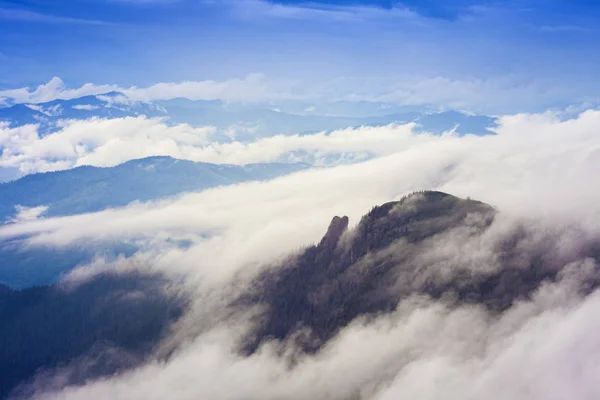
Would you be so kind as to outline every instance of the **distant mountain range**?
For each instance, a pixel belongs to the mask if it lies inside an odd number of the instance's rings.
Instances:
[[[199,191],[213,187],[250,181],[268,180],[283,175],[310,168],[308,164],[283,164],[275,163],[253,164],[242,166],[199,163],[165,157],[150,157],[131,161],[114,167],[104,168],[86,166],[64,171],[33,174],[8,183],[0,183],[0,225],[25,218],[64,216],[99,211],[109,208],[124,206],[134,201],[149,201],[179,194],[185,192]],[[0,282],[16,288],[52,283],[62,274],[68,272],[80,263],[87,262],[98,254],[110,259],[120,254],[130,255],[136,251],[135,246],[124,243],[105,243],[92,246],[73,246],[65,248],[23,248],[21,240],[0,242]]]
[[[103,95],[87,96],[69,100],[57,100],[36,104],[16,104],[9,107],[0,108],[0,121],[9,122],[13,127],[28,124],[39,124],[41,134],[44,135],[59,129],[56,122],[66,119],[86,119],[94,117],[103,118],[119,118],[123,117],[145,115],[149,117],[166,116],[166,112],[159,106],[151,103],[137,102],[128,102],[125,96],[117,92],[111,92]]]
[[[266,163],[243,165],[223,165],[180,160],[165,156],[157,156],[132,160],[114,167],[102,167],[82,166],[69,170],[31,174],[17,180],[0,184],[0,224],[8,222],[18,214],[17,206],[32,208],[43,206],[49,208],[42,215],[52,217],[99,211],[108,208],[124,206],[133,201],[144,201],[153,200],[185,192],[198,191],[213,187],[249,181],[266,180],[312,167],[302,163]]]
[[[35,104],[18,104],[0,109],[0,121],[5,120],[12,126],[27,124],[40,124],[40,135],[50,135],[61,127],[60,121],[65,119],[112,118],[136,116],[163,117],[169,123],[186,123],[197,126],[210,124],[219,130],[214,140],[221,142],[236,140],[249,142],[258,138],[278,134],[310,133],[360,126],[371,126],[413,122],[419,125],[419,129],[439,134],[453,129],[462,134],[486,135],[496,121],[494,117],[471,115],[457,111],[436,112],[424,108],[404,107],[372,102],[342,102],[312,106],[306,103],[288,101],[279,105],[230,103],[218,101],[194,101],[186,99],[176,99],[151,103],[132,101],[121,93],[112,92],[107,94]],[[115,167],[103,168],[84,166],[65,171],[34,174],[12,181],[0,184],[0,225],[28,218],[62,216],[99,211],[107,208],[124,206],[133,201],[146,201],[217,186],[254,180],[265,180],[311,167],[305,163],[284,163],[299,160],[318,165],[334,165],[343,162],[355,162],[370,158],[369,154],[330,154],[320,155],[301,150],[282,156],[279,160],[284,162],[241,166],[208,164],[173,159],[169,157],[154,157],[130,161]],[[0,281],[14,287],[52,283],[62,274],[99,253],[109,258],[119,254],[131,254],[136,250],[132,245],[111,243],[94,248],[45,249],[23,250],[19,240],[8,243],[0,243]],[[9,168],[0,168],[0,181],[18,178],[19,172]],[[38,268],[41,260],[52,261],[42,269]],[[225,133],[235,131],[235,138]]]
[[[59,129],[59,121],[64,119],[111,118],[132,116],[165,117],[172,123],[186,123],[196,126],[213,126],[222,131],[235,127],[237,133],[236,140],[245,141],[278,134],[303,134],[324,131],[329,131],[351,127],[382,125],[413,122],[419,124],[419,129],[437,134],[454,129],[461,134],[485,135],[490,133],[487,129],[495,124],[496,119],[488,116],[467,114],[459,111],[447,111],[439,112],[424,108],[395,106],[383,103],[357,102],[341,102],[311,106],[306,103],[288,101],[280,105],[272,104],[255,104],[227,103],[220,101],[195,101],[182,98],[151,103],[130,101],[124,94],[112,92],[104,95],[89,96],[68,100],[55,100],[47,103],[31,104],[18,104],[0,109],[0,121],[8,121],[13,126],[28,124],[39,124],[42,135]],[[222,141],[233,140],[228,135],[220,134],[217,139]]]

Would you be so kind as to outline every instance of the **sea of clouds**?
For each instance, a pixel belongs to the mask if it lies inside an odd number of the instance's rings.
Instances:
[[[97,213],[49,219],[25,219],[0,228],[0,240],[27,235],[30,246],[60,246],[104,240],[137,240],[144,248],[131,259],[108,265],[99,260],[72,273],[66,280],[88,279],[107,269],[122,271],[160,272],[176,281],[192,298],[190,309],[158,351],[155,360],[131,371],[74,387],[37,387],[38,399],[413,399],[600,399],[600,336],[600,292],[584,296],[576,289],[597,267],[593,259],[581,259],[566,266],[564,279],[542,285],[531,300],[518,302],[500,316],[476,306],[454,306],[419,297],[403,300],[394,312],[370,320],[356,319],[315,355],[303,355],[292,345],[268,343],[250,357],[237,354],[235,344],[251,326],[251,315],[238,315],[233,323],[224,309],[257,274],[304,246],[319,241],[334,215],[348,215],[353,225],[371,208],[416,190],[434,189],[487,202],[502,212],[492,232],[507,232],[518,223],[541,236],[553,234],[564,251],[577,248],[579,241],[600,239],[600,193],[595,183],[600,175],[600,111],[588,110],[566,121],[551,113],[502,116],[493,136],[471,136],[415,134],[413,125],[353,128],[329,133],[268,137],[249,143],[211,143],[212,128],[195,128],[185,125],[169,126],[160,120],[141,117],[107,120],[68,121],[59,132],[41,138],[34,126],[0,127],[1,164],[30,172],[69,168],[85,164],[106,166],[145,156],[164,155],[197,161],[241,164],[275,160],[294,151],[329,153],[368,153],[375,158],[361,163],[308,170],[266,182],[245,183]],[[442,254],[450,248],[468,258],[474,243],[450,236],[438,251]],[[478,254],[494,249],[494,237],[478,242]],[[189,240],[191,246],[183,248],[172,245],[173,239]],[[167,348],[176,350],[166,361],[159,354]],[[297,362],[290,367],[288,355],[293,354]]]

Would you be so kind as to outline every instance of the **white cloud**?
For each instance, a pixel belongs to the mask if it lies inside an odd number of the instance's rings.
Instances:
[[[10,223],[16,223],[36,220],[45,213],[49,208],[46,206],[28,207],[20,205],[16,205],[16,212],[17,212],[16,216],[8,221]]]
[[[108,1],[116,3],[120,3],[138,5],[142,5],[161,4],[166,4],[175,3],[183,0],[106,0]]]
[[[39,105],[31,104],[26,104],[26,107],[39,112],[47,116],[60,116],[62,113],[62,106],[59,104],[45,108]]]
[[[246,358],[233,354],[231,348],[238,332],[234,327],[220,327],[203,334],[165,363],[153,362],[132,372],[71,388],[45,396],[40,393],[35,397],[43,399],[169,399],[180,400],[198,398],[241,399],[296,399],[317,398],[334,400],[351,398],[364,399],[491,399],[539,400],[560,399],[571,396],[584,400],[596,399],[600,394],[600,387],[596,384],[598,347],[597,331],[600,327],[596,315],[600,310],[600,296],[594,294],[584,301],[568,293],[568,284],[544,288],[531,303],[520,304],[500,318],[492,318],[482,310],[474,308],[448,309],[442,305],[419,300],[407,301],[389,316],[382,316],[368,324],[358,320],[347,328],[318,355],[313,357],[300,357],[293,369],[268,346],[253,356]]]
[[[451,164],[456,177],[453,182],[466,195],[473,194],[470,186],[477,186],[480,182],[470,177],[485,175],[494,177],[496,165],[505,163],[509,160],[521,169],[508,171],[529,179],[516,182],[514,186],[506,185],[511,194],[531,191],[542,183],[550,186],[557,177],[561,177],[567,185],[578,183],[579,168],[597,170],[600,166],[598,159],[597,127],[600,122],[600,111],[590,110],[573,119],[560,121],[556,114],[518,115],[501,118],[496,136],[460,138],[450,134],[442,137],[412,134],[412,125],[393,125],[382,127],[367,127],[306,135],[273,136],[246,143],[239,142],[217,143],[210,141],[216,130],[210,127],[196,128],[186,125],[169,126],[159,119],[149,119],[144,117],[113,119],[93,119],[82,121],[66,121],[59,132],[41,137],[34,126],[29,125],[15,128],[0,125],[0,146],[4,149],[0,161],[0,166],[18,168],[24,173],[64,169],[79,165],[112,166],[131,159],[157,155],[166,155],[187,160],[217,163],[242,164],[290,159],[306,154],[318,160],[326,160],[330,157],[353,160],[359,160],[366,154],[377,156],[396,154],[414,154],[423,151]],[[507,175],[506,180],[515,179],[513,175]],[[553,202],[542,197],[540,201]],[[464,156],[468,163],[460,162]]]
[[[107,23],[102,21],[67,17],[34,12],[20,9],[12,9],[0,8],[0,20],[13,20],[29,22],[67,23],[72,24],[99,25],[106,25]]]
[[[63,121],[59,132],[41,137],[36,126],[28,125],[15,128],[0,127],[0,147],[3,151],[0,161],[0,167],[18,167],[22,173],[26,173],[68,169],[80,165],[113,166],[132,159],[155,155],[170,155],[191,160],[195,150],[208,145],[210,135],[215,131],[212,127],[194,128],[188,125],[167,126],[159,119],[137,118],[129,117],[118,119],[96,119]]]
[[[541,79],[515,75],[498,76],[485,78],[467,77],[452,79],[442,76],[397,75],[393,76],[372,77],[368,79],[351,77],[343,77],[320,85],[320,93],[322,98],[353,101],[372,101],[408,105],[431,105],[447,109],[462,109],[479,113],[503,114],[520,112],[527,110],[541,111],[550,105],[561,104],[567,99],[572,99],[576,97],[575,89],[558,86]]]
[[[544,25],[538,29],[542,32],[550,33],[573,32],[587,33],[592,32],[589,28],[573,25]]]
[[[303,149],[319,152],[369,151],[379,157],[366,163],[300,173],[271,182],[232,186],[184,196],[177,201],[143,205],[102,213],[22,224],[0,229],[0,237],[40,232],[38,240],[65,244],[77,238],[142,236],[162,232],[194,235],[207,232],[236,233],[238,240],[274,234],[269,229],[287,229],[270,237],[289,237],[292,249],[310,238],[315,240],[332,215],[344,213],[356,219],[373,205],[382,203],[412,190],[436,188],[462,196],[476,197],[509,211],[536,215],[563,212],[579,215],[593,215],[600,211],[592,181],[600,169],[600,145],[596,136],[600,125],[600,111],[587,111],[574,120],[559,121],[552,114],[518,115],[501,119],[496,135],[479,137],[413,135],[409,126],[348,129],[327,135],[320,134],[262,139],[252,143],[206,144],[206,130],[197,131],[185,126],[167,127],[154,120],[130,118],[122,120],[97,120],[85,125],[67,127],[62,135],[51,141],[51,136],[39,140],[30,126],[20,134],[24,137],[33,136],[32,142],[25,140],[27,153],[24,157],[13,151],[12,158],[30,166],[48,166],[46,158],[56,160],[52,166],[56,167],[87,163],[99,165],[111,165],[132,157],[161,152],[199,161],[238,163],[270,161],[289,151]],[[245,255],[250,259],[260,259],[260,250],[255,256]],[[313,227],[298,230],[296,226]],[[278,221],[289,221],[280,226]]]
[[[132,159],[158,155],[166,155],[181,159],[215,163],[244,164],[279,160],[294,152],[302,151],[315,156],[317,161],[329,155],[340,153],[353,154],[352,159],[366,153],[379,155],[388,154],[415,140],[411,133],[412,125],[340,130],[329,134],[321,133],[310,135],[279,135],[265,138],[249,143],[235,141],[227,143],[210,142],[210,137],[217,131],[212,127],[194,128],[186,124],[170,126],[160,119],[149,119],[145,117],[129,117],[117,119],[96,119],[63,121],[61,130],[50,135],[40,136],[34,126],[28,125],[15,128],[0,127],[0,148],[5,149],[0,158],[0,167],[15,167],[26,173],[65,169],[80,165],[113,166]],[[419,140],[432,140],[428,136],[422,135]],[[236,136],[228,130],[226,134]]]
[[[31,90],[27,87],[16,89],[0,91],[0,102],[9,100],[16,103],[38,103],[47,102],[58,99],[71,99],[84,96],[110,92],[117,89],[117,85],[98,85],[87,83],[76,89],[69,89],[61,79],[57,77],[53,77],[50,81],[45,84],[39,85],[36,89]]]
[[[512,113],[562,103],[567,99],[575,101],[596,102],[591,98],[580,99],[576,96],[578,88],[557,86],[551,82],[520,76],[503,76],[487,78],[472,78],[451,79],[441,76],[425,76],[405,75],[373,77],[342,77],[329,81],[310,83],[287,79],[269,79],[261,74],[250,74],[243,78],[219,81],[210,80],[160,83],[147,87],[120,87],[116,85],[99,85],[88,83],[76,89],[69,88],[57,77],[33,90],[26,88],[0,91],[0,103],[39,103],[59,99],[72,99],[87,95],[100,95],[114,90],[125,95],[114,97],[101,97],[105,101],[122,103],[145,102],[178,98],[187,98],[193,100],[220,100],[228,102],[275,102],[285,100],[302,100],[322,102],[335,101],[372,101],[406,105],[431,105],[442,108],[461,109],[492,114]]]
[[[75,104],[77,105],[73,105],[72,108],[78,110],[84,110],[91,111],[101,108],[98,106],[96,106],[88,104]]]
[[[411,23],[422,24],[423,20],[421,16],[405,7],[397,6],[389,9],[373,6],[351,5],[321,4],[317,2],[302,2],[292,5],[260,0],[227,0],[220,2],[206,2],[211,4],[229,8],[233,15],[239,18],[248,19],[261,18],[298,19],[305,20],[342,21],[354,22],[368,20],[382,20],[391,19]]]
[[[179,97],[183,97],[193,100],[212,100],[219,99],[229,101],[250,101],[265,100],[271,98],[276,98],[278,94],[277,90],[269,90],[268,84],[265,80],[263,75],[259,74],[251,74],[243,79],[233,79],[221,82],[211,80],[201,81],[193,81],[177,83],[159,83],[146,88],[142,88],[132,87],[120,90],[125,94],[132,99],[145,101],[171,99]]]
[[[510,229],[514,215],[546,221],[531,227],[534,235],[552,234],[557,226],[581,226],[565,233],[557,242],[565,252],[589,236],[599,238],[600,194],[595,185],[600,167],[600,111],[586,111],[573,120],[561,121],[552,113],[503,117],[494,137],[414,136],[408,127],[363,128],[337,132],[332,136],[280,137],[207,153],[230,160],[269,159],[282,150],[303,147],[325,150],[370,150],[380,155],[376,159],[360,164],[305,171],[268,182],[248,183],[189,194],[177,198],[91,214],[26,222],[0,228],[0,239],[31,234],[29,243],[55,246],[102,239],[136,240],[146,245],[144,253],[138,256],[139,268],[186,275],[185,283],[198,291],[190,312],[175,332],[184,335],[195,329],[199,334],[164,362],[152,362],[130,372],[36,398],[87,399],[165,399],[226,398],[265,399],[414,399],[562,399],[570,396],[586,400],[600,397],[597,381],[598,338],[600,303],[598,292],[582,300],[573,289],[598,267],[592,260],[581,260],[566,269],[565,278],[557,285],[544,285],[529,302],[521,302],[499,317],[472,306],[452,309],[420,299],[405,300],[395,312],[370,322],[356,320],[315,357],[301,356],[293,369],[268,345],[248,359],[235,354],[234,344],[247,326],[244,319],[219,325],[222,305],[230,299],[232,280],[248,275],[305,244],[318,241],[333,215],[349,215],[353,223],[374,205],[384,203],[415,189],[436,188],[464,197],[469,196],[497,205],[507,216],[496,229]],[[437,256],[448,254],[485,258],[491,239],[464,241],[462,236],[438,248]],[[141,125],[162,135],[175,135],[155,120],[127,119],[130,132]],[[166,239],[188,238],[193,245],[187,249],[172,248]],[[189,131],[175,126],[185,141]],[[96,262],[84,275],[103,267]],[[433,253],[420,262],[436,262]],[[106,121],[95,121],[106,132]]]
[[[31,104],[26,104],[26,108],[27,107],[35,111],[42,112],[43,108],[43,107],[37,105]]]
[[[64,82],[59,77],[54,77],[48,83],[38,86],[34,91],[27,87],[16,89],[0,91],[0,103],[40,103],[60,99],[68,100],[88,95],[98,95],[114,91],[120,92],[126,95],[129,101],[146,101],[170,99],[184,97],[193,100],[214,100],[218,99],[226,101],[258,101],[290,96],[284,92],[288,84],[282,81],[267,82],[262,74],[251,74],[243,79],[233,79],[219,82],[211,80],[199,81],[191,81],[176,83],[160,83],[144,88],[134,87],[120,87],[116,85],[99,85],[88,83],[76,89],[67,88]]]

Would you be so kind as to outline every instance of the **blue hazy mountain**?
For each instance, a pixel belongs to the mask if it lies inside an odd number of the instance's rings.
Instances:
[[[458,134],[486,135],[492,133],[487,129],[495,125],[497,118],[481,115],[473,115],[458,111],[449,111],[435,112],[427,108],[405,107],[396,107],[380,103],[357,102],[356,104],[339,102],[317,107],[306,107],[303,112],[298,111],[307,105],[304,104],[294,107],[290,101],[280,108],[276,105],[266,105],[228,104],[218,101],[194,101],[186,99],[175,99],[158,102],[159,107],[165,110],[172,123],[188,123],[192,125],[210,125],[220,129],[226,129],[235,126],[238,132],[237,140],[245,141],[278,134],[303,134],[342,129],[350,127],[387,125],[394,123],[416,123],[419,131],[425,131],[438,134],[455,129]],[[328,113],[322,116],[319,112]],[[300,112],[295,113],[288,110]]]
[[[79,265],[91,262],[94,258],[99,257],[109,262],[120,256],[129,257],[140,249],[134,244],[122,242],[115,242],[85,243],[61,247],[29,246],[25,244],[24,237],[20,239],[0,242],[0,285],[5,285],[15,289],[20,289],[55,283],[61,276],[69,272]]]
[[[267,108],[275,108],[287,113],[307,115],[316,115],[357,118],[364,118],[414,112],[421,113],[436,112],[435,107],[419,105],[402,105],[386,102],[357,100],[353,101],[335,101],[325,102],[321,101],[313,102],[294,100],[283,100],[276,103],[266,104]]]
[[[213,187],[249,181],[265,180],[309,168],[308,164],[285,164],[281,163],[253,164],[242,166],[198,163],[165,157],[150,157],[145,159],[133,160],[112,168],[102,168],[86,166],[64,171],[33,174],[11,182],[0,184],[0,221],[7,224],[15,215],[18,207],[48,207],[42,217],[63,216],[98,211],[108,208],[123,206],[133,201],[145,201],[167,197],[184,192],[197,191]],[[123,242],[115,243],[109,242],[93,244],[86,243],[60,248],[30,247],[25,245],[25,237],[0,242],[0,282],[14,288],[21,288],[53,283],[62,275],[80,264],[88,262],[98,255],[110,260],[120,255],[128,256],[138,251],[135,245]]]
[[[184,99],[174,99],[157,103],[167,111],[168,117],[173,123],[186,123],[196,126],[209,125],[221,130],[235,127],[236,134],[235,139],[239,141],[250,141],[260,137],[264,137],[282,134],[305,134],[344,128],[361,124],[356,118],[324,116],[318,115],[304,115],[284,112],[275,107],[270,108],[266,105],[232,104],[219,101],[195,101]]]
[[[82,97],[70,100],[58,100],[37,104],[17,104],[10,107],[0,108],[0,121],[9,121],[12,127],[27,124],[39,124],[41,133],[45,134],[58,130],[57,123],[62,119],[113,118],[144,115],[150,117],[165,117],[172,124],[185,123],[195,126],[213,126],[222,131],[234,127],[236,132],[235,140],[246,141],[278,134],[303,134],[341,129],[351,127],[381,125],[412,122],[418,123],[420,130],[438,134],[455,128],[459,134],[471,134],[482,135],[490,133],[487,129],[495,124],[496,119],[488,116],[472,115],[457,111],[437,112],[428,107],[403,106],[374,102],[336,102],[313,105],[306,102],[285,101],[280,104],[266,104],[227,103],[217,100],[208,101],[180,98],[152,103],[131,101],[122,93],[113,92],[103,95]],[[222,134],[216,137],[220,141],[231,140]]]
[[[472,115],[457,111],[449,111],[422,113],[413,111],[393,114],[376,117],[365,118],[366,125],[382,125],[392,123],[404,123],[413,122],[418,125],[417,131],[425,131],[438,134],[454,129],[460,134],[467,134],[484,135],[492,133],[487,129],[496,125],[496,118],[480,115]]]
[[[142,159],[132,160],[114,167],[103,167],[82,166],[69,170],[32,174],[10,182],[0,183],[0,224],[16,216],[16,207],[20,206],[29,208],[43,206],[49,207],[43,216],[60,216],[99,211],[107,208],[124,206],[133,201],[148,201],[191,191],[197,191],[217,186],[256,180],[266,180],[311,167],[303,163],[273,163],[251,164],[243,166],[202,163],[176,159],[165,156],[156,156]]]
[[[86,119],[94,117],[103,118],[119,118],[123,117],[145,115],[149,117],[166,116],[165,111],[159,106],[151,103],[141,102],[131,102],[122,94],[115,91],[101,95],[95,96],[88,96],[67,100],[57,100],[36,104],[16,104],[9,107],[0,108],[0,121],[5,121],[10,123],[12,127],[28,124],[40,124],[40,133],[45,134],[58,129],[56,122],[65,119]]]

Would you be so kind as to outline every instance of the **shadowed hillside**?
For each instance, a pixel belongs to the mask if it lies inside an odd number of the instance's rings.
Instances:
[[[308,248],[278,268],[273,268],[256,280],[253,292],[244,296],[236,304],[263,305],[265,312],[253,335],[244,346],[246,353],[253,353],[265,340],[281,340],[294,338],[305,351],[315,352],[340,329],[359,316],[373,315],[394,310],[400,301],[414,295],[423,295],[452,302],[482,305],[492,312],[501,312],[510,307],[515,300],[528,298],[544,280],[555,280],[559,267],[571,261],[554,259],[549,249],[556,245],[551,236],[523,256],[523,246],[529,239],[527,230],[513,232],[499,239],[494,250],[498,255],[499,265],[496,269],[478,271],[474,255],[464,252],[463,244],[481,237],[494,221],[497,212],[490,206],[477,201],[460,199],[440,192],[422,192],[372,209],[351,232],[347,230],[348,218],[335,217],[321,243]],[[589,257],[600,258],[600,245],[592,244],[581,248],[581,253],[571,255],[574,260]],[[458,250],[458,256],[441,252],[449,242]],[[594,287],[599,283],[595,280],[587,283],[589,287]]]
[[[70,366],[68,373],[60,377],[62,383],[82,383],[87,379],[110,375],[143,362],[154,347],[167,332],[169,326],[183,313],[185,302],[179,295],[169,294],[166,281],[158,276],[128,275],[122,276],[109,274],[100,276],[74,287],[63,285],[40,287],[16,291],[0,285],[0,398],[4,398],[17,384],[23,383],[38,373],[48,372],[47,380],[51,381],[50,369]]]
[[[133,201],[144,201],[153,200],[186,192],[198,191],[213,187],[250,181],[266,180],[308,168],[308,164],[296,163],[292,164],[276,163],[252,164],[243,166],[200,163],[163,156],[155,156],[126,162],[117,166],[105,168],[85,166],[63,171],[32,174],[15,181],[0,184],[0,225],[15,214],[17,205],[28,207],[48,206],[44,216],[60,216],[99,211],[111,207],[123,206]]]
[[[515,224],[504,230],[493,230],[500,216],[493,207],[478,201],[462,199],[440,192],[421,192],[374,208],[350,230],[348,217],[334,217],[321,241],[260,274],[252,283],[250,290],[238,296],[230,305],[231,314],[214,316],[220,321],[239,317],[245,322],[248,311],[260,311],[253,326],[241,343],[241,355],[252,355],[264,343],[272,341],[298,346],[306,355],[315,354],[342,329],[360,317],[366,320],[395,310],[401,302],[416,296],[444,303],[450,307],[465,305],[479,307],[493,318],[511,308],[517,301],[528,300],[542,284],[574,278],[580,279],[572,289],[584,296],[600,285],[599,265],[585,260],[600,260],[600,242],[593,236],[578,235],[567,251],[561,251],[562,232],[536,231],[530,226]],[[159,277],[138,275],[115,276],[108,274],[74,287],[59,285],[16,291],[0,286],[0,398],[20,384],[14,393],[30,399],[35,387],[56,388],[124,371],[144,362],[169,331],[169,326],[183,314],[187,303],[183,297],[171,293],[169,282]],[[168,347],[174,351],[181,342],[176,338]],[[192,328],[187,338],[192,339],[195,334]],[[27,385],[35,375],[35,385]],[[201,326],[207,321],[195,321]]]

